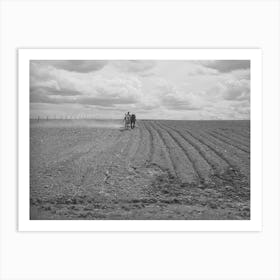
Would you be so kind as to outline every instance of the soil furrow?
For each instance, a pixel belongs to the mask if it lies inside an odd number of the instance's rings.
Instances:
[[[221,142],[226,144],[227,145],[228,145],[243,152],[248,154],[249,153],[251,152],[247,149],[241,147],[232,143],[228,140],[223,137],[219,136],[216,134],[212,132],[207,131],[207,135],[208,134],[216,139]]]
[[[248,176],[248,171],[250,167],[250,154],[246,153],[240,151],[234,147],[227,145],[219,140],[210,135],[205,132],[201,132],[199,137],[202,137],[206,139],[207,143],[213,147],[216,151],[219,151],[220,156],[223,156],[232,166],[235,170],[239,170],[244,175]]]
[[[160,136],[157,130],[155,129],[154,128],[151,122],[149,123],[150,129],[150,133],[154,134],[153,135],[155,150],[155,162],[157,162],[157,166],[161,166],[162,170],[164,170],[171,174],[171,175],[175,175],[176,174],[174,165],[171,158],[170,151],[166,145],[165,144],[163,140]]]
[[[219,130],[217,131],[211,131],[214,133],[231,141],[233,141],[238,144],[243,146],[243,147],[248,149],[249,147],[250,149],[250,144],[249,140],[251,139],[247,138],[247,140],[239,138],[235,135],[237,134],[233,132],[231,133],[226,135],[222,132]]]
[[[149,141],[148,139],[149,150],[150,150],[148,162],[151,163],[153,162],[154,152],[154,148],[153,137],[150,131],[147,127],[147,125],[146,121],[143,121],[143,125],[148,134],[148,137]]]
[[[113,121],[105,122],[104,128],[91,127],[63,126],[57,129],[48,128],[32,130],[30,145],[32,149],[30,176],[30,219],[55,219],[128,220],[192,219],[196,220],[241,219],[250,219],[250,156],[235,147],[224,142],[223,139],[242,149],[246,148],[237,131],[244,133],[249,129],[249,121],[175,121],[137,120],[137,128],[125,130],[116,125],[110,126]]]
[[[163,129],[158,127],[155,127],[155,128],[161,137],[164,143],[168,148],[173,163],[174,169],[178,178],[184,182],[193,182],[198,180],[196,179],[200,179],[198,174],[193,164],[187,156],[182,149],[169,133]]]
[[[179,137],[183,138],[175,131],[176,134],[174,135],[173,134],[170,130],[171,129],[167,129],[157,122],[157,124],[169,134],[176,143],[182,150],[186,156],[192,164],[192,166],[196,173],[199,179],[202,180],[206,179],[209,176],[205,175],[207,174],[209,173],[209,169],[211,168],[206,161],[207,166],[203,166],[203,167],[198,163],[199,159],[193,155],[192,155],[191,151],[186,148],[180,141],[178,138]],[[177,138],[176,139],[175,135],[177,136]],[[203,160],[205,159],[203,158],[202,158]],[[206,172],[206,174],[205,174],[205,170]],[[187,143],[189,142],[184,142]],[[204,173],[203,171],[204,168]]]
[[[139,168],[137,167],[145,166],[146,163],[149,162],[151,153],[150,137],[149,133],[145,127],[144,124],[144,120],[143,122],[142,120],[137,122],[138,126],[139,131],[140,129],[140,136],[139,145],[135,154],[134,158],[131,159],[133,166]]]
[[[138,127],[139,135],[138,139],[139,139],[137,147],[134,155],[136,156],[139,152],[141,147],[141,143],[143,142],[143,130],[141,122],[138,122]]]
[[[215,153],[207,147],[205,150],[204,145],[200,145],[191,139],[192,138],[196,140],[196,141],[198,140],[193,137],[194,136],[188,135],[190,137],[187,137],[179,130],[166,125],[163,126],[165,126],[172,130],[177,132],[187,143],[192,146],[207,163],[212,169],[215,172],[221,172],[229,165]],[[222,160],[222,165],[221,163]]]
[[[206,146],[214,153],[219,157],[225,162],[230,166],[228,167],[235,168],[235,165],[230,162],[223,154],[223,153],[220,152],[214,148],[213,147],[213,146],[208,143],[206,143],[206,141],[201,139],[200,137],[196,136],[191,132],[187,129],[183,130],[186,131],[188,133],[195,139],[199,142]]]
[[[176,169],[174,161],[171,154],[170,148],[167,144],[164,138],[161,133],[157,130],[155,130],[158,134],[164,146],[168,152],[169,157],[171,164],[172,167],[171,172],[173,172],[176,174],[174,175],[178,177],[178,173]]]
[[[236,135],[241,137],[242,138],[246,140],[249,138],[250,138],[250,129],[248,132],[244,132],[244,134],[242,129],[242,131],[239,129],[235,129],[235,133]]]

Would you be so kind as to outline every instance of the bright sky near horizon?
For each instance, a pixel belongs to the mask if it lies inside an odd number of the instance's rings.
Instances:
[[[46,60],[32,60],[30,64],[30,117],[53,117],[82,117],[120,119],[128,111],[135,113],[138,119],[181,119],[185,120],[204,119],[250,119],[250,61],[246,60],[179,61],[169,60],[130,60],[112,60],[108,61],[90,60],[58,60],[54,61]]]

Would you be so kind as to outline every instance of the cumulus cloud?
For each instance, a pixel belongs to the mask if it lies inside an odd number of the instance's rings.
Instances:
[[[219,118],[250,118],[250,68],[241,68],[234,63],[229,67],[211,64],[209,68],[209,62],[179,61],[125,61],[115,60],[113,61],[34,61],[30,62],[30,91],[31,113],[42,111],[46,113],[52,112],[69,114],[69,112],[91,111],[98,112],[100,117],[113,116],[119,116],[122,112],[129,111],[135,112],[143,118],[172,118],[176,119]]]
[[[163,97],[162,102],[163,106],[164,106],[169,109],[176,110],[196,110],[200,109],[197,105],[193,104],[191,100],[187,98],[178,97],[171,95],[167,95]]]
[[[249,69],[250,67],[250,60],[215,60],[211,61],[200,61],[199,63],[208,68],[210,68],[222,73],[227,73],[235,70],[244,69]]]
[[[247,80],[242,79],[244,80],[235,81],[231,81],[227,82],[227,90],[225,93],[224,98],[230,100],[249,100],[250,98],[250,82]]]
[[[223,98],[227,100],[249,100],[250,98],[250,81],[248,80],[243,79],[241,80],[229,80],[219,84],[218,86]]]
[[[176,87],[170,84],[165,80],[161,78],[156,79],[158,80],[154,80],[154,84],[155,86],[153,89],[152,95],[156,97],[156,99],[161,102],[159,102],[158,105],[171,110],[198,110],[200,107],[201,103],[198,96],[199,94],[195,95],[191,92],[180,90]]]
[[[41,86],[37,86],[39,87],[31,87],[30,90],[30,94],[33,95],[34,95],[38,94],[43,93],[46,95],[51,96],[77,96],[82,95],[82,93],[78,91],[73,90],[59,89],[55,89],[51,87]]]
[[[86,73],[99,70],[103,68],[106,64],[108,62],[101,60],[34,60],[30,62],[34,62],[43,65],[53,67],[59,69],[63,69],[69,71],[77,72]]]
[[[214,75],[218,74],[218,70],[206,67],[202,65],[197,65],[197,66],[194,70],[189,72],[188,74],[189,76],[204,75]]]
[[[73,97],[69,95],[53,95],[48,92],[47,93],[43,91],[38,89],[39,90],[32,91],[30,97],[30,102],[33,103],[38,103],[61,104],[72,104],[89,105],[93,105],[105,107],[113,107],[117,104],[132,104],[136,102],[135,98],[131,96],[132,97],[127,97],[114,99],[106,97],[102,98],[103,97],[87,96],[77,96]]]
[[[241,79],[250,80],[251,76],[250,69],[237,69],[239,70],[235,70],[231,72],[232,76],[236,79]]]
[[[116,61],[112,61],[113,65],[118,68],[122,71],[129,72],[144,72],[151,69],[155,67],[156,63],[156,61],[152,60],[127,60],[123,61],[119,60],[114,60]],[[143,76],[143,73],[142,74]]]
[[[93,105],[112,106],[115,104],[129,104],[137,102],[137,99],[141,97],[141,84],[137,78],[135,77],[125,75],[113,76],[109,76],[98,74],[74,74],[74,73],[59,69],[53,69],[49,71],[41,71],[39,75],[33,77],[31,81],[31,102],[36,103],[43,102],[57,104],[65,103],[88,104]]]

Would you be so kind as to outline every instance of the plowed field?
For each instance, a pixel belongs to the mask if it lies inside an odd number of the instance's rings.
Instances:
[[[66,121],[31,121],[30,154],[30,219],[193,219],[206,220],[229,219],[250,219],[250,121],[164,121],[146,120],[138,121],[135,130],[124,130],[120,128],[121,123],[92,125],[90,120],[80,123]]]

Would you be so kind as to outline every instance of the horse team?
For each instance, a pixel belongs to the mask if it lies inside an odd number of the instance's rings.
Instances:
[[[125,129],[130,129],[128,128],[134,129],[135,127],[136,119],[136,115],[134,114],[130,114],[130,112],[128,112],[125,114],[124,121],[125,125]]]

